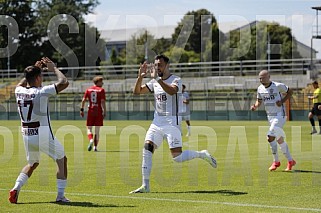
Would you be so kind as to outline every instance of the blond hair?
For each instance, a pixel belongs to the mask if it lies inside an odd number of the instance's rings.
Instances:
[[[93,79],[94,84],[96,85],[98,82],[103,81],[103,77],[101,76],[95,76]]]

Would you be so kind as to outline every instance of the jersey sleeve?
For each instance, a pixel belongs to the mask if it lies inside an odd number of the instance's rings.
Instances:
[[[88,89],[87,89],[84,94],[83,98],[86,99],[88,98]]]
[[[260,87],[258,87],[257,92],[257,98],[258,100],[262,100],[262,99],[261,95],[259,91],[260,91]]]
[[[277,82],[275,82],[275,83],[277,87],[281,93],[285,93],[288,92],[288,88],[289,90],[288,86],[285,85],[285,84]]]
[[[48,85],[41,88],[41,93],[44,94],[54,95],[58,94],[56,87],[56,85],[54,84],[50,84],[52,85]]]
[[[101,93],[101,98],[102,100],[106,100],[105,90],[102,88]]]
[[[182,91],[182,82],[180,77],[176,77],[173,81],[171,85],[177,86],[178,90],[177,92],[181,93]]]
[[[148,88],[150,92],[154,92],[154,88],[153,85],[156,81],[157,80],[153,79],[151,80],[145,84],[147,88]]]

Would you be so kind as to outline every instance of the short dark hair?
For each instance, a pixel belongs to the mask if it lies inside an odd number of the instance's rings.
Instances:
[[[313,81],[312,84],[317,84],[318,86],[318,81]]]
[[[167,63],[169,63],[169,58],[166,56],[162,54],[158,54],[160,55],[156,55],[154,59],[157,60],[158,59],[162,59]]]
[[[33,82],[35,81],[36,77],[40,76],[42,72],[42,69],[40,67],[34,65],[26,67],[24,71],[24,75],[28,83]]]
[[[183,83],[182,87],[185,89],[186,87]]]

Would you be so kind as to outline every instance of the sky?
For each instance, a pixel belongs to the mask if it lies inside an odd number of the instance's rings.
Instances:
[[[290,27],[295,38],[301,42],[309,46],[311,45],[312,29],[316,30],[317,20],[316,11],[310,7],[321,7],[321,0],[311,0],[220,0],[164,0],[160,1],[140,0],[119,0],[115,1],[109,0],[100,0],[100,4],[95,9],[93,14],[85,16],[85,20],[92,25],[98,28],[99,31],[129,28],[135,28],[156,27],[166,25],[177,25],[188,11],[195,11],[201,9],[206,9],[212,13],[218,22],[223,32],[229,29],[235,28],[239,25],[243,25],[251,22],[257,20],[275,21],[284,26]],[[313,39],[313,47],[319,52],[317,57],[321,59],[321,39]],[[320,26],[318,30],[321,36],[321,11],[319,11],[318,25]]]

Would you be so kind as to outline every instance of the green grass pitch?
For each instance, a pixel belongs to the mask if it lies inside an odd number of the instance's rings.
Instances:
[[[105,121],[105,125],[101,131],[101,140],[98,148],[99,152],[87,152],[87,145],[88,141],[85,126],[85,120],[81,121],[52,121],[52,126],[55,134],[65,147],[69,169],[66,196],[73,202],[63,205],[54,203],[56,195],[55,162],[43,154],[39,166],[20,193],[17,206],[8,202],[8,192],[13,186],[17,176],[22,168],[26,163],[24,149],[19,130],[19,121],[0,121],[0,198],[0,212],[158,212],[304,212],[321,212],[321,198],[321,135],[310,135],[310,122],[287,122],[284,129],[287,137],[287,142],[294,158],[297,162],[293,172],[282,172],[286,167],[287,161],[279,149],[281,165],[274,173],[267,171],[273,159],[265,138],[267,121],[192,121],[192,135],[188,138],[183,136],[183,149],[189,149],[198,150],[207,149],[217,158],[218,168],[214,169],[205,161],[197,159],[180,164],[173,162],[166,142],[156,151],[153,157],[153,165],[151,179],[151,193],[143,194],[127,194],[141,185],[141,168],[142,152],[145,134],[151,121]],[[182,127],[184,136],[186,133],[186,126],[183,122]]]

